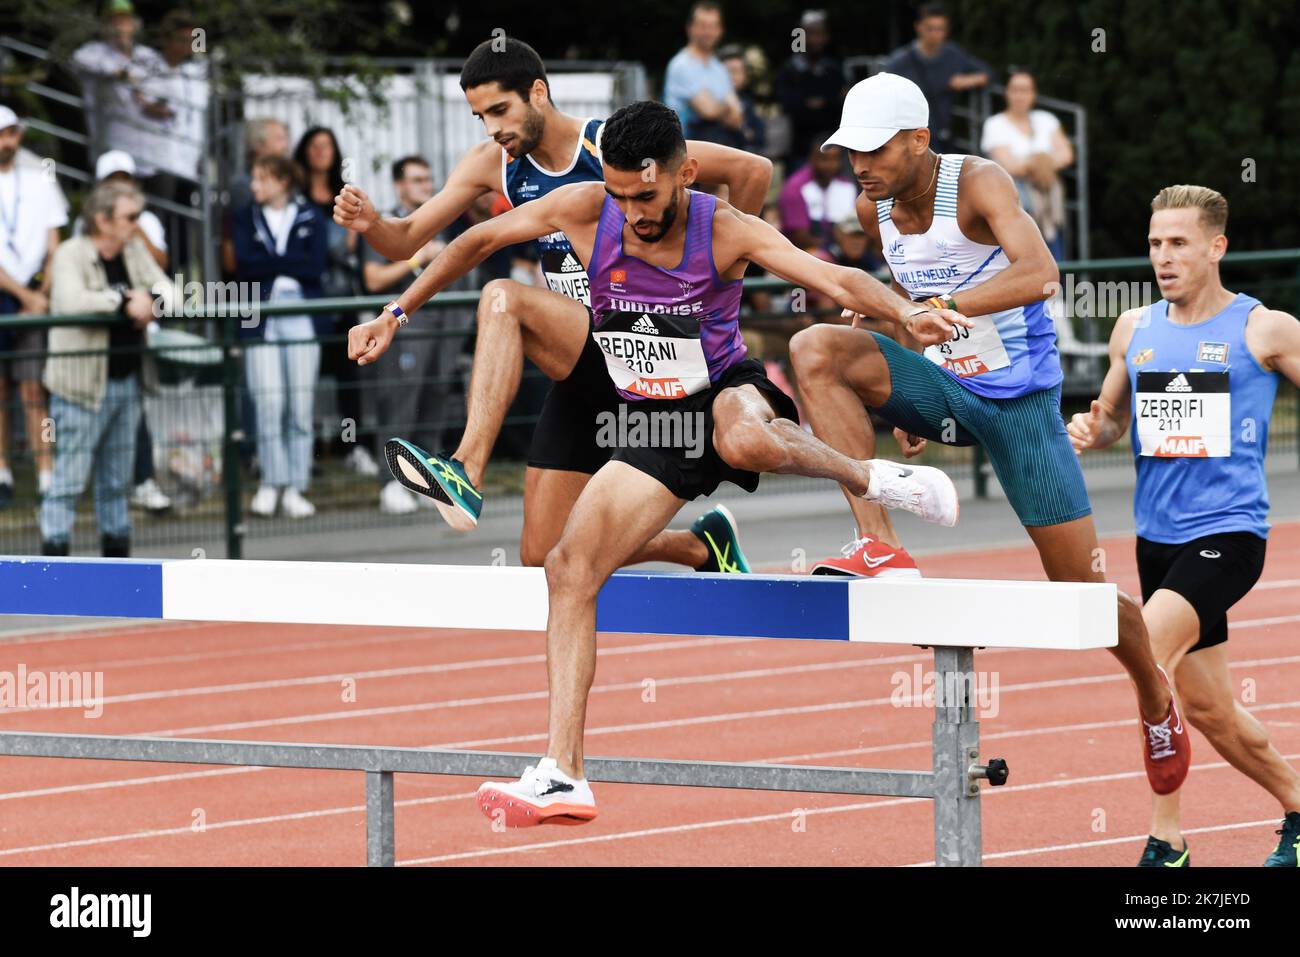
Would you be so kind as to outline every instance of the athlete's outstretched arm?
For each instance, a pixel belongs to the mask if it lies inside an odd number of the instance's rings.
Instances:
[[[381,217],[364,191],[354,185],[346,184],[335,198],[333,219],[337,223],[364,235],[367,241],[376,251],[394,261],[408,260],[469,208],[476,199],[491,189],[491,174],[500,168],[500,148],[492,141],[485,141],[469,151],[455,167],[441,190],[405,217]]]
[[[1008,267],[993,278],[974,287],[966,287],[955,294],[960,310],[967,315],[982,316],[1048,299],[1059,282],[1059,270],[1035,222],[1021,206],[1015,184],[1005,170],[991,161],[983,161],[962,178],[961,189],[973,204],[976,212],[985,220],[1010,263]]]
[[[797,248],[774,227],[758,217],[729,210],[721,218],[730,234],[728,247],[740,251],[737,258],[751,260],[774,274],[798,285],[814,289],[831,298],[842,307],[860,314],[899,323],[924,345],[941,343],[952,337],[954,324],[970,327],[971,323],[956,312],[930,310],[902,298],[864,271],[827,262]]]
[[[1077,452],[1089,449],[1104,449],[1114,444],[1128,430],[1131,420],[1130,385],[1125,357],[1132,339],[1135,326],[1144,309],[1131,309],[1120,315],[1109,342],[1109,367],[1098,398],[1093,401],[1088,412],[1076,413],[1066,427],[1071,443]]]
[[[569,231],[585,222],[595,223],[604,194],[603,187],[595,183],[578,183],[560,187],[545,196],[478,224],[461,234],[439,254],[411,286],[394,300],[407,315],[414,313],[438,292],[485,260],[490,254],[509,245],[528,241],[555,231]],[[373,320],[353,327],[349,332],[349,357],[364,365],[376,360],[386,351],[398,326],[398,320],[386,309]]]
[[[713,143],[690,140],[687,144],[687,155],[699,161],[697,181],[711,185],[724,185],[728,187],[727,203],[743,212],[758,215],[761,211],[770,186],[773,170],[772,163],[766,157]]]

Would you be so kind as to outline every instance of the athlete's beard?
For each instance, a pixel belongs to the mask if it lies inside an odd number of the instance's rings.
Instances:
[[[515,159],[528,155],[537,147],[543,134],[545,120],[542,112],[528,104],[528,113],[518,137],[518,142],[513,148],[506,151]]]
[[[650,235],[643,235],[634,229],[639,240],[646,243],[656,243],[662,240],[675,223],[680,197],[680,189],[674,189],[671,200],[661,219],[651,224],[642,221],[641,225],[655,225],[659,227]]]

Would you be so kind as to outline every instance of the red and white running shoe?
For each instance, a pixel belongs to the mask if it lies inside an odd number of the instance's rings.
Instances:
[[[888,545],[870,537],[863,537],[854,540],[843,548],[842,557],[822,560],[813,566],[811,575],[833,575],[863,577],[922,577],[915,562],[905,549]]]
[[[597,816],[595,799],[586,779],[573,779],[559,770],[554,758],[542,758],[536,767],[529,765],[518,782],[484,782],[477,791],[477,804],[482,813],[495,822],[499,820],[503,826],[512,828],[551,824],[577,825],[589,822]]]
[[[1144,759],[1146,771],[1152,789],[1156,794],[1165,795],[1175,792],[1182,785],[1189,771],[1191,758],[1190,740],[1177,706],[1173,686],[1164,669],[1157,664],[1157,669],[1170,690],[1171,700],[1168,714],[1162,722],[1154,724],[1141,720],[1144,733]]]

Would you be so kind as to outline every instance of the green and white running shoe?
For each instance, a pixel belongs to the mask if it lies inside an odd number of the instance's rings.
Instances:
[[[392,474],[404,487],[416,493],[431,498],[446,521],[457,531],[467,532],[476,528],[483,504],[483,495],[469,479],[461,462],[443,453],[433,455],[404,439],[392,438],[385,443],[385,458]]]
[[[747,574],[751,571],[739,544],[736,520],[724,505],[718,505],[695,520],[691,529],[692,533],[704,543],[709,552],[709,558],[704,565],[698,567],[696,571]]]

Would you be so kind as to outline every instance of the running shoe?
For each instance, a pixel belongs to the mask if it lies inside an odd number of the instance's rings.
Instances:
[[[578,780],[570,777],[559,770],[554,759],[548,757],[542,759],[537,766],[528,766],[518,782],[486,782],[479,787],[477,794],[478,807],[484,815],[506,827],[516,828],[548,824],[579,825],[593,820],[597,815],[595,799],[586,779]]]
[[[432,455],[411,443],[399,438],[391,438],[385,445],[385,458],[392,474],[407,489],[432,499],[445,520],[457,531],[466,532],[473,530],[477,525],[483,502],[482,494],[469,479],[461,462],[445,454]]]
[[[811,574],[820,575],[887,578],[892,577],[920,578],[921,574],[915,562],[905,549],[888,545],[873,538],[866,536],[854,540],[843,548],[842,557],[822,560],[812,567]]]
[[[869,488],[864,497],[885,507],[909,511],[926,521],[952,527],[958,522],[960,508],[956,488],[945,472],[938,468],[916,465],[904,465],[884,460],[868,460],[872,471]]]
[[[1190,740],[1173,695],[1173,686],[1163,668],[1156,666],[1172,696],[1169,711],[1164,720],[1154,725],[1141,719],[1144,735],[1144,759],[1147,775],[1153,791],[1161,795],[1169,794],[1177,790],[1185,780],[1190,766],[1191,756]]]
[[[1190,866],[1190,849],[1186,842],[1183,851],[1176,851],[1168,842],[1149,836],[1146,846],[1137,866],[1142,867],[1166,867],[1173,868]]]
[[[1300,867],[1300,812],[1287,812],[1282,824],[1281,829],[1275,832],[1281,836],[1278,846],[1265,862],[1265,867],[1282,867],[1295,868]]]
[[[722,505],[717,505],[694,521],[690,531],[704,543],[709,552],[709,559],[702,565],[695,571],[748,574],[751,570],[739,544],[736,521],[728,509]]]

